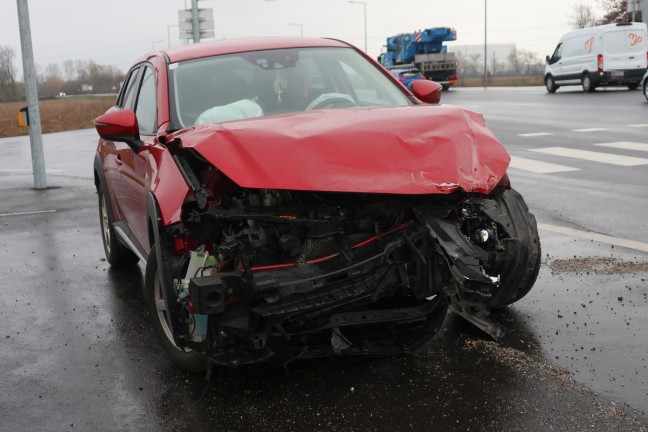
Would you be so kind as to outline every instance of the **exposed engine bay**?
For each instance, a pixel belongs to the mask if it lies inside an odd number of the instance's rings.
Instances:
[[[540,261],[540,246],[534,219],[521,198],[504,180],[489,196],[459,192],[443,195],[399,195],[252,189],[239,187],[192,150],[182,150],[173,156],[191,190],[182,208],[182,222],[160,229],[160,249],[168,282],[158,290],[168,312],[160,316],[165,334],[181,350],[198,354],[210,364],[235,365],[271,359],[286,360],[332,355],[380,355],[411,352],[437,333],[449,308],[496,338],[503,336],[503,328],[489,317],[490,308],[513,303],[527,294],[537,277]]]

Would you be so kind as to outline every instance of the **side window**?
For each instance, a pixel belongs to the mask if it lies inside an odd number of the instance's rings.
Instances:
[[[130,72],[127,76],[122,87],[120,94],[117,101],[116,105],[121,108],[133,108],[136,91],[135,92],[137,79],[140,68],[141,67],[137,67]]]
[[[156,88],[155,75],[151,67],[146,67],[144,72],[135,110],[139,126],[139,130],[141,134],[150,135],[156,133],[157,129],[157,115],[156,92]]]
[[[562,53],[563,45],[561,42],[556,48],[551,58],[551,62],[552,64],[558,61],[562,58]]]

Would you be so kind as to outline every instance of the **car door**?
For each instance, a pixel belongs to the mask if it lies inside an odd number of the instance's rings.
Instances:
[[[561,41],[557,46],[552,55],[548,60],[548,63],[546,73],[551,74],[557,82],[559,80],[562,74],[562,60],[563,44]]]
[[[123,154],[130,149],[126,143],[102,140],[100,150],[104,174],[107,184],[108,193],[110,197],[115,218],[118,220],[123,220],[123,212],[120,204],[121,200],[118,186]],[[117,99],[114,109],[132,109],[135,103],[141,67],[137,66],[130,70],[125,79],[122,87]]]
[[[158,127],[157,120],[156,80],[153,67],[148,64],[142,66],[142,70],[134,108],[138,121],[140,137],[144,144],[137,154],[129,147],[119,152],[119,174],[118,187],[120,204],[126,222],[130,231],[131,240],[136,240],[141,249],[148,250],[148,239],[146,209],[146,195],[150,187],[150,180],[151,174],[148,164],[151,147],[155,142]]]
[[[628,36],[625,27],[620,26],[606,32],[603,36],[603,44],[604,66],[604,71],[612,71],[610,76],[614,79],[617,78],[623,78],[624,75],[623,70],[627,68],[626,40]]]

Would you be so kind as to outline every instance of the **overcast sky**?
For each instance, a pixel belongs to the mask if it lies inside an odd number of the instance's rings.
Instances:
[[[115,65],[124,71],[142,54],[150,50],[180,45],[178,38],[178,11],[192,2],[187,0],[29,0],[30,16],[35,60],[40,66],[78,59],[93,60],[98,63]],[[364,45],[363,4],[350,4],[347,0],[200,0],[199,7],[213,9],[216,39],[252,36],[299,36],[300,26],[288,23],[302,24],[304,36],[340,38],[363,49]],[[484,44],[484,0],[366,0],[368,52],[374,57],[379,54],[387,36],[432,27],[455,27],[458,36],[455,45]],[[569,21],[573,3],[589,4],[601,15],[597,0],[488,0],[488,43],[516,43],[518,48],[537,52],[541,58],[551,53],[561,35],[570,30]],[[20,61],[20,41],[15,0],[0,0],[0,44],[11,46],[17,51],[17,68],[22,69]]]

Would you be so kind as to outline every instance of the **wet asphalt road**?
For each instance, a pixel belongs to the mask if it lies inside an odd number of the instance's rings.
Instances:
[[[219,370],[209,380],[177,371],[167,359],[149,327],[142,298],[143,268],[113,272],[104,260],[91,167],[96,137],[92,129],[44,136],[50,190],[33,191],[27,138],[0,139],[0,307],[0,431],[56,431],[79,430],[109,431],[304,430],[333,431],[397,430],[648,431],[648,253],[541,230],[544,264],[534,290],[520,302],[496,314],[508,327],[504,340],[498,344],[456,316],[447,317],[443,330],[414,356],[376,359],[324,359],[292,363],[287,375],[281,366],[269,365]],[[517,172],[514,179],[541,224],[566,222],[559,198],[549,203],[535,176]],[[513,99],[517,93],[483,93],[474,90],[447,95],[449,102],[482,103],[479,97]],[[560,186],[569,192],[582,182],[595,180],[574,178]],[[494,119],[496,135],[514,136]],[[646,193],[636,198],[642,204],[629,212],[646,210]],[[577,211],[583,215],[597,210],[583,207]],[[11,215],[31,211],[52,211],[47,213]]]

